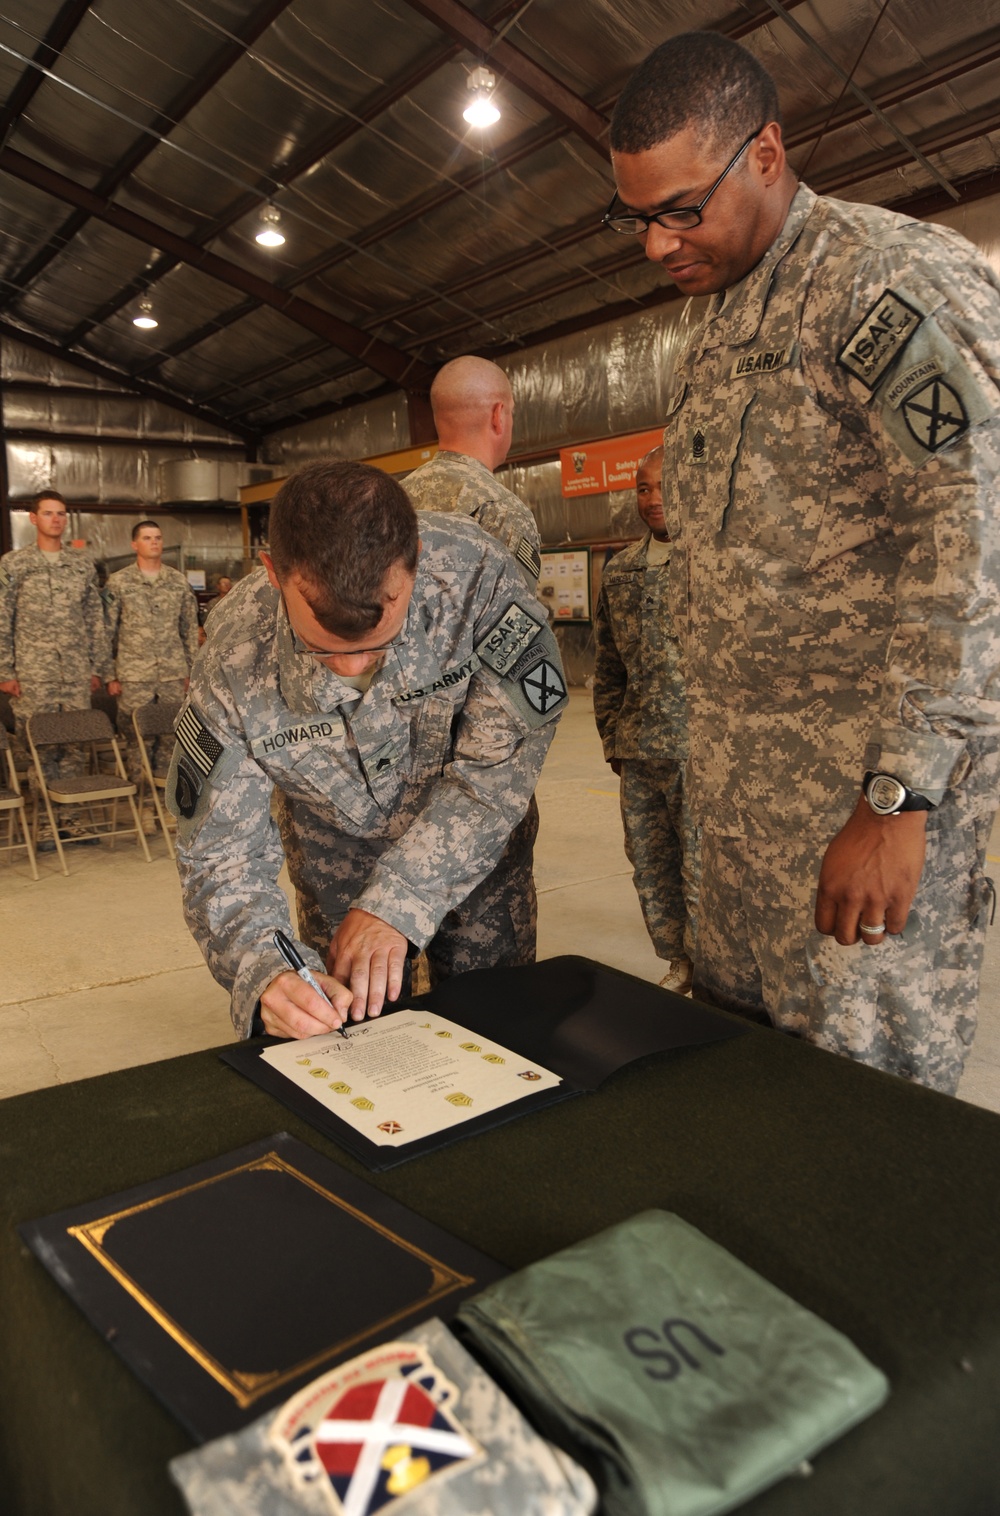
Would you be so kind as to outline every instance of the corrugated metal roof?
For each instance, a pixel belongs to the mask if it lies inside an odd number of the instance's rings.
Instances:
[[[744,39],[779,82],[791,160],[815,188],[855,199],[900,205],[941,191],[933,175],[843,83],[845,70],[964,198],[1000,186],[1000,31],[995,0],[948,6],[922,0],[868,0],[784,0],[785,18],[760,0],[737,6],[703,0],[482,0],[466,6],[429,0],[157,0],[0,0],[0,116],[7,134],[0,155],[0,322],[25,340],[41,339],[172,397],[201,406],[207,420],[257,434],[400,382],[419,391],[441,361],[460,352],[510,352],[552,329],[669,296],[662,271],[644,262],[641,248],[599,230],[599,219],[614,186],[599,129],[628,73],[655,43],[692,26],[717,27]],[[468,73],[486,57],[497,74],[501,122],[482,134],[462,122]],[[279,208],[287,243],[268,255],[253,242],[261,208],[270,201]],[[137,298],[146,292],[154,302],[158,329],[144,335],[131,324]]]

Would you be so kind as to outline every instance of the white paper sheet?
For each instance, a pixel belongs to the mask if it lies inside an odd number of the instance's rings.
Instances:
[[[279,1044],[263,1051],[262,1058],[371,1141],[381,1146],[400,1146],[416,1141],[523,1098],[526,1094],[557,1087],[562,1078],[543,1067],[438,1015],[422,1011],[403,1011],[355,1025],[345,1038],[336,1033]]]

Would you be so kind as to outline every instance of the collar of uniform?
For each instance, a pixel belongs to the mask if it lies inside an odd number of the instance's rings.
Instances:
[[[423,604],[417,602],[420,585],[420,568],[408,611],[405,639],[394,645],[381,672],[381,689],[391,699],[402,693],[418,688],[427,688],[442,677],[442,670],[432,648],[424,625]]]
[[[439,449],[433,461],[439,460],[455,459],[459,460],[473,470],[479,472],[492,484],[496,482],[494,473],[480,460],[470,455],[450,450]]]
[[[404,631],[388,652],[368,691],[364,693],[340,680],[334,671],[295,650],[292,631],[280,596],[276,596],[275,621],[275,638],[281,695],[289,708],[303,713],[330,709],[335,706],[356,705],[374,693],[391,698],[415,682],[411,677],[412,670],[434,668],[430,678],[440,677],[440,671],[422,627],[418,608],[411,597]]]
[[[759,330],[769,290],[776,267],[797,239],[817,200],[816,194],[801,183],[792,201],[780,232],[759,263],[738,283],[715,297],[703,333],[703,350],[719,345],[734,346],[750,341]]]

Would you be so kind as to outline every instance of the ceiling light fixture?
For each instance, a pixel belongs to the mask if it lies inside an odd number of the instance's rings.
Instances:
[[[280,220],[280,212],[272,205],[266,205],[261,212],[261,226],[256,235],[255,241],[263,247],[275,248],[284,244],[286,239],[278,228]]]
[[[500,119],[500,112],[493,101],[493,95],[496,85],[495,75],[485,66],[479,65],[467,77],[467,87],[473,96],[463,113],[464,118],[470,125],[481,128],[488,127]]]
[[[146,330],[152,330],[158,326],[158,322],[153,313],[153,301],[147,296],[138,301],[138,312],[133,318],[133,323],[136,327]]]

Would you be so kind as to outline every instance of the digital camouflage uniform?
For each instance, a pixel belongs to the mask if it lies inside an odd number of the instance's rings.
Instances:
[[[688,747],[686,706],[679,651],[669,608],[669,558],[653,565],[647,562],[650,532],[642,540],[612,557],[604,571],[595,617],[596,659],[593,695],[595,717],[606,759],[621,761],[621,804],[626,850],[648,932],[659,958],[693,957],[693,930],[698,890],[698,839],[682,783]]]
[[[534,515],[519,497],[500,483],[481,461],[466,455],[439,449],[435,457],[412,472],[403,481],[403,486],[417,511],[455,512],[469,516],[485,531],[502,543],[518,562],[533,594],[540,572],[540,538]]]
[[[297,893],[299,925],[310,967],[322,969],[330,938],[351,906],[368,911],[402,932],[416,950],[427,947],[433,979],[468,969],[533,960],[536,903],[529,865],[533,828],[521,824],[566,695],[559,656],[542,607],[528,595],[510,556],[467,520],[429,515],[421,521],[422,548],[406,624],[364,697],[307,654],[296,653],[278,594],[260,573],[241,581],[214,612],[208,639],[194,671],[165,793],[178,822],[177,856],[188,923],[218,981],[231,989],[234,1024],[246,1035],[262,990],[286,968],[271,939],[275,928],[288,929],[288,907],[276,880],[285,855]],[[270,816],[273,785],[278,823]]]
[[[0,682],[18,679],[22,694],[11,699],[20,740],[24,740],[24,725],[31,714],[91,708],[91,676],[96,675],[105,682],[112,677],[109,647],[95,565],[87,554],[70,548],[49,554],[34,545],[7,553],[0,561]],[[81,771],[83,759],[79,746],[46,748],[41,755],[47,780],[64,778]]]
[[[997,513],[1000,281],[964,238],[878,208],[823,199],[801,186],[775,243],[742,282],[716,299],[678,362],[665,430],[664,505],[668,533],[681,538],[672,563],[673,604],[685,648],[692,756],[690,799],[704,830],[695,995],[753,1013],[765,1008],[776,1025],[829,1048],[952,1092],[974,1032],[989,885],[983,875],[985,846],[997,801],[1000,638],[1000,518]],[[819,865],[827,845],[853,812],[865,770],[887,771],[940,805],[929,814],[927,860],[906,934],[875,947],[843,947],[811,928]]]
[[[129,774],[134,783],[139,781],[141,768],[131,715],[135,709],[156,700],[179,701],[184,698],[185,684],[198,649],[198,603],[183,574],[164,564],[155,576],[147,576],[134,563],[110,575],[104,593],[109,633],[116,656],[116,677],[123,687],[118,702],[119,729],[125,741]],[[165,774],[173,744],[171,738],[155,739],[150,756],[156,774]]]

